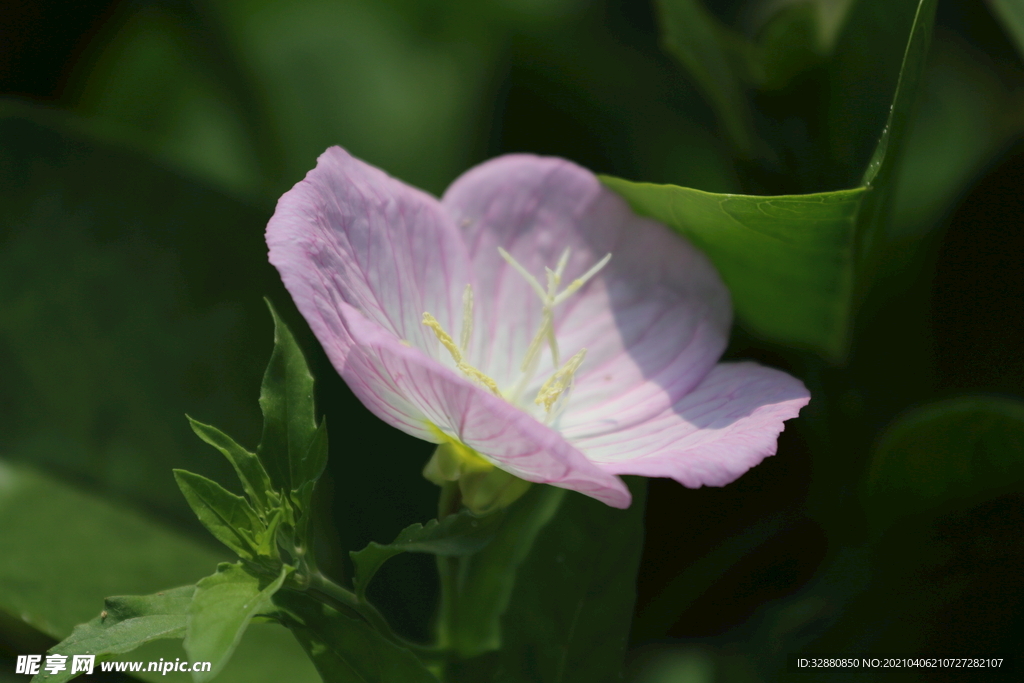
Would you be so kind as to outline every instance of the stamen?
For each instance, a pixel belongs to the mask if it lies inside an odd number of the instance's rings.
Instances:
[[[568,262],[571,250],[568,248],[566,248],[560,258],[555,271],[560,281]]]
[[[472,338],[473,324],[473,306],[474,302],[472,289],[470,284],[467,284],[463,294],[462,302],[463,306],[462,311],[462,323],[460,339],[460,346],[462,353],[466,353]]]
[[[492,393],[500,398],[502,397],[500,389],[495,381],[491,378],[474,367],[464,362],[458,363],[458,369],[471,378],[476,380],[485,385]]]
[[[545,291],[534,277],[506,251],[502,248],[498,247],[499,254],[515,269],[520,273],[534,289],[544,302],[547,298]]]
[[[610,252],[582,276],[574,280],[568,287],[555,297],[552,303],[552,307],[556,306],[564,301],[581,288],[592,278],[606,266],[611,257],[611,253]]]
[[[582,363],[586,354],[585,347],[567,361],[565,365],[551,376],[542,386],[535,400],[535,404],[543,407],[550,413],[552,407],[567,389],[571,387],[575,373]]]
[[[432,329],[440,343],[448,350],[456,364],[462,363],[462,355],[451,336],[447,333],[436,319],[428,312],[423,312],[422,323]]]
[[[456,364],[458,370],[473,380],[478,381],[494,393],[498,398],[502,396],[499,388],[494,380],[476,368],[464,361],[461,351],[452,338],[429,312],[423,312],[422,324],[431,328],[440,342],[449,352]],[[472,298],[471,291],[467,285],[469,293],[470,311],[472,306]],[[467,337],[466,332],[465,319],[464,317],[463,338]],[[466,299],[464,295],[464,304]]]

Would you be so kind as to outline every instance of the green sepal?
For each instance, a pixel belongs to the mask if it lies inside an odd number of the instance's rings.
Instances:
[[[503,516],[500,512],[480,518],[467,510],[446,517],[442,520],[430,520],[426,525],[415,523],[403,529],[392,543],[384,545],[373,542],[361,550],[349,553],[355,569],[353,581],[357,596],[361,599],[365,596],[366,589],[375,574],[388,559],[405,552],[429,553],[440,556],[458,556],[471,554],[480,551],[494,538]]]
[[[264,517],[273,506],[268,496],[272,488],[270,478],[257,456],[236,443],[233,439],[215,427],[199,422],[186,415],[193,431],[201,439],[221,452],[233,466],[247,495],[259,514]]]
[[[266,469],[275,487],[283,492],[300,488],[302,484],[319,476],[324,464],[319,450],[310,448],[318,431],[315,419],[313,395],[313,379],[305,359],[292,334],[268,300],[267,304],[275,324],[274,348],[263,378],[259,402],[264,416],[262,439],[257,451],[259,459]]]
[[[174,476],[182,493],[202,524],[220,541],[241,557],[252,560],[259,556],[257,546],[264,530],[264,525],[248,502],[242,497],[228,491],[219,484],[203,476],[183,470],[174,469]]]
[[[253,574],[240,564],[220,564],[216,573],[199,581],[188,609],[188,621],[184,639],[184,647],[191,661],[207,661],[212,663],[211,671],[192,674],[196,683],[202,683],[216,676],[227,662],[254,616],[262,612],[273,612],[272,596],[280,589],[292,568],[283,565],[278,576],[272,580]]]
[[[301,593],[285,590],[274,596],[274,603],[285,611],[279,616],[310,657],[325,683],[438,683],[438,680],[412,652],[386,639],[362,620],[349,617]]]
[[[191,585],[143,596],[119,596],[106,598],[102,612],[90,621],[76,626],[67,638],[50,648],[49,653],[68,656],[66,669],[56,674],[42,672],[31,678],[31,683],[62,683],[81,674],[70,672],[73,655],[95,655],[98,661],[103,661],[113,655],[129,652],[151,641],[168,638],[181,638],[185,635],[188,609],[197,587]]]

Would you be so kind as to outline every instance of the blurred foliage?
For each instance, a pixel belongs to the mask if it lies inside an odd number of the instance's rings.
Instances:
[[[51,24],[6,43],[12,50],[72,35],[65,77],[41,89],[62,112],[6,102],[0,115],[0,447],[0,489],[0,656],[41,650],[96,613],[105,595],[152,592],[207,575],[216,554],[188,538],[200,531],[169,476],[173,466],[229,481],[230,467],[190,434],[185,412],[252,444],[258,440],[256,393],[271,334],[259,297],[270,296],[310,357],[321,409],[332,421],[331,457],[317,506],[332,523],[320,530],[321,566],[339,578],[349,573],[344,551],[390,540],[411,521],[433,517],[435,491],[418,474],[431,449],[372,420],[328,365],[265,259],[262,231],[277,196],[303,176],[326,146],[337,143],[408,182],[436,193],[476,161],[510,150],[556,154],[671,196],[665,218],[693,208],[686,233],[711,252],[733,228],[711,192],[758,207],[758,195],[851,195],[866,180],[865,171],[883,138],[917,4],[914,0],[554,0],[297,0],[140,0],[116,3],[106,20],[76,32]],[[873,215],[885,228],[856,232],[857,285],[850,290],[848,352],[839,364],[789,345],[799,337],[778,333],[796,313],[783,305],[822,296],[824,264],[815,251],[783,265],[771,247],[747,249],[731,268],[760,297],[792,274],[792,292],[778,295],[772,309],[736,297],[742,325],[736,329],[726,358],[753,358],[793,372],[809,385],[815,400],[781,437],[779,453],[725,489],[687,491],[670,482],[651,481],[630,671],[642,683],[783,680],[789,652],[1012,653],[1024,634],[1024,558],[1019,540],[1022,501],[1019,399],[1024,381],[1021,288],[1024,79],[1020,2],[941,0],[922,75],[887,142],[903,146],[884,183],[889,195]],[[383,566],[368,591],[401,631],[422,638],[436,599],[431,558],[405,553]],[[256,625],[229,667],[246,665],[238,681],[313,680],[313,669],[278,627]],[[523,596],[512,583],[498,588],[515,602],[513,630],[527,628],[541,608],[564,612],[573,595]],[[807,307],[801,316],[807,340],[835,323]],[[570,544],[573,528],[550,527],[537,538],[542,547]],[[940,673],[898,673],[892,680],[955,680]],[[131,658],[181,656],[157,644]],[[546,570],[526,563],[527,577]]]

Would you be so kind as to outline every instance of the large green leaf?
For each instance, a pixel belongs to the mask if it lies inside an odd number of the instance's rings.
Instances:
[[[283,568],[278,577],[270,582],[250,573],[239,564],[221,564],[216,573],[201,580],[195,585],[195,593],[188,609],[188,619],[184,642],[185,649],[192,661],[212,662],[211,671],[194,674],[196,683],[202,683],[216,676],[231,657],[253,617],[261,612],[272,611],[271,599],[283,584],[288,574],[287,568]]]
[[[98,615],[106,595],[147,594],[196,581],[225,557],[128,510],[42,476],[29,469],[0,461],[0,558],[0,608],[56,639],[69,634],[73,626]]]
[[[680,232],[708,255],[729,287],[738,316],[754,333],[775,341],[813,349],[833,359],[843,359],[848,348],[857,292],[865,285],[860,264],[868,262],[890,228],[894,180],[901,161],[902,140],[922,75],[935,11],[935,0],[921,0],[906,49],[889,119],[864,178],[866,186],[842,191],[792,196],[757,196],[712,194],[678,186],[637,183],[604,176],[604,183],[625,197],[638,213],[653,217]]]
[[[466,510],[447,517],[440,521],[431,519],[426,525],[415,523],[403,529],[392,543],[384,545],[372,542],[362,550],[349,553],[355,569],[353,580],[358,596],[363,596],[370,581],[379,568],[390,558],[405,552],[431,553],[440,556],[449,557],[471,554],[483,548],[494,536],[503,516],[500,512],[479,518]]]
[[[74,655],[93,655],[100,661],[108,659],[109,655],[129,652],[153,640],[168,638],[183,638],[185,634],[188,609],[195,591],[195,586],[190,585],[145,596],[122,596],[107,598],[104,603],[104,610],[89,622],[76,626],[71,635],[50,649],[50,654],[59,654],[68,657],[66,670],[55,674],[44,672],[33,677],[33,683],[62,683],[78,675],[72,672],[71,662]]]
[[[509,606],[520,565],[526,560],[540,531],[554,518],[565,495],[565,489],[548,486],[533,486],[526,494],[507,509],[504,519],[489,544],[476,554],[460,558],[438,558],[444,582],[451,582],[443,598],[438,621],[438,643],[468,657],[498,649],[502,643],[501,617]]]
[[[922,407],[903,417],[889,428],[874,453],[869,474],[869,510],[874,521],[884,525],[902,517],[945,511],[949,506],[969,504],[1019,486],[1024,480],[1024,402],[1010,399],[983,397],[966,397],[953,399]]]
[[[627,477],[634,501],[628,510],[615,509],[575,492],[566,494],[555,518],[541,529],[527,557],[518,568],[509,607],[502,617],[502,648],[495,654],[466,663],[457,680],[476,683],[489,680],[504,683],[600,683],[621,680],[635,597],[636,576],[642,551],[646,479]]]
[[[678,231],[710,257],[731,292],[738,318],[754,332],[775,341],[811,348],[836,358],[843,353],[849,330],[853,288],[854,237],[864,189],[810,195],[765,197],[715,194],[675,186],[637,183],[606,177],[602,180],[612,189],[624,196],[637,212],[663,222]]]
[[[275,603],[287,611],[285,622],[313,661],[325,683],[438,683],[436,679],[410,651],[388,641],[364,622],[344,615],[301,594],[283,590],[274,597]]]

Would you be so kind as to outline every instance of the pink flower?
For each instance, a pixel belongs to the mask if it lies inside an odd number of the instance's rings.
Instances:
[[[810,397],[803,383],[785,373],[749,362],[716,363],[726,344],[731,318],[730,295],[707,258],[660,224],[637,216],[590,172],[562,159],[508,155],[477,166],[455,181],[440,201],[333,147],[320,157],[316,168],[281,198],[266,233],[271,261],[337,370],[364,404],[382,420],[418,438],[451,445],[486,467],[495,466],[524,480],[576,490],[616,507],[628,507],[631,495],[617,474],[670,477],[689,487],[728,484],[775,451],[784,420],[795,417]]]

